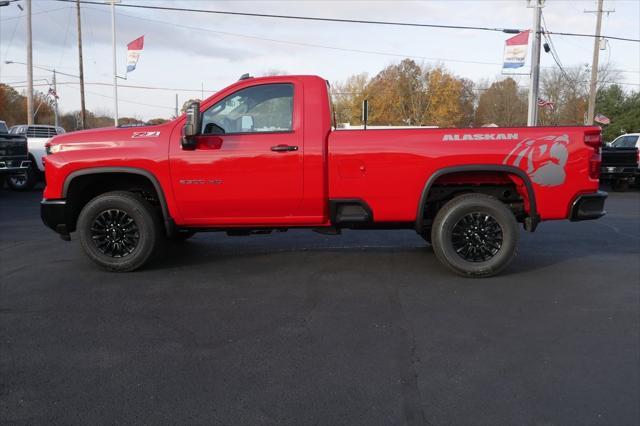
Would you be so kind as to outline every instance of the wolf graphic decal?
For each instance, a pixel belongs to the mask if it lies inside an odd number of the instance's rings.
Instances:
[[[566,177],[565,166],[567,162],[569,153],[567,147],[569,143],[568,135],[564,134],[559,136],[546,136],[533,139],[525,139],[519,142],[504,159],[503,164],[510,165],[524,169],[527,173],[533,182],[542,186],[557,186],[563,184]],[[525,161],[524,167],[519,166]]]

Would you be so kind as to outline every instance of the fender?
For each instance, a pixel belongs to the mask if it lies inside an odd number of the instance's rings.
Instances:
[[[525,223],[525,228],[529,231],[533,232],[540,220],[539,216],[537,212],[537,207],[533,185],[528,175],[522,170],[514,166],[490,164],[488,165],[479,164],[477,165],[469,165],[448,167],[439,169],[428,178],[423,189],[420,199],[415,226],[417,232],[421,232],[423,227],[424,215],[424,210],[428,193],[434,182],[440,177],[451,173],[470,172],[502,172],[514,174],[521,178],[525,185],[528,196],[530,209],[529,216]]]
[[[169,214],[164,192],[156,177],[150,172],[144,169],[129,167],[94,167],[74,171],[67,176],[64,183],[62,191],[62,197],[66,199],[68,189],[73,179],[79,176],[112,173],[125,173],[141,175],[149,179],[152,183],[158,195],[158,200],[161,206],[165,227],[168,233],[172,233],[175,229],[175,225],[173,220]]]

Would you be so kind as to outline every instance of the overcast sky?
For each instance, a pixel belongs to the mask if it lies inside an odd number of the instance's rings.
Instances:
[[[117,8],[117,48],[118,72],[123,75],[126,68],[126,44],[144,33],[145,45],[136,70],[121,84],[160,87],[172,90],[152,90],[120,87],[119,115],[146,119],[172,116],[177,92],[180,104],[190,98],[200,98],[202,87],[206,96],[233,82],[243,73],[259,75],[276,70],[292,74],[318,74],[333,82],[343,80],[353,74],[364,72],[374,75],[385,67],[410,56],[421,62],[442,64],[459,76],[477,81],[500,78],[504,41],[509,35],[497,32],[365,25]],[[525,0],[341,1],[201,1],[122,0],[126,4],[147,4],[245,12],[312,16],[526,29],[532,26],[532,10],[527,8]],[[75,5],[51,0],[33,0],[33,64],[77,75],[78,63]],[[87,108],[96,112],[113,113],[113,103],[110,7],[83,4],[82,25]],[[26,77],[26,67],[16,64],[6,65],[5,61],[26,61],[26,38],[24,13],[14,4],[0,9],[0,82],[13,84],[19,91]],[[549,31],[581,33],[594,33],[595,14],[583,12],[595,9],[595,1],[548,0],[543,12]],[[640,90],[640,44],[611,40],[606,50],[601,51],[601,62],[621,71],[622,80],[628,90]],[[640,0],[605,0],[605,8],[616,10],[603,18],[603,35],[640,39]],[[591,63],[593,38],[554,36],[552,40],[565,67]],[[58,75],[61,112],[79,109],[79,90],[76,77]],[[35,68],[36,84],[46,84],[52,73]],[[543,52],[541,63],[544,67],[556,66],[551,56]],[[528,85],[528,76],[516,76],[520,86]],[[37,88],[46,92],[47,86]]]

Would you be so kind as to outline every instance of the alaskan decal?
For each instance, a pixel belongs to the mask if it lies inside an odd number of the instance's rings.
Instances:
[[[519,142],[504,159],[503,164],[510,165],[523,169],[528,175],[534,183],[544,186],[550,187],[562,185],[565,181],[566,177],[565,167],[567,163],[569,154],[567,147],[569,143],[569,136],[565,134],[558,136],[546,136],[533,139],[525,139]]]
[[[482,141],[505,140],[518,140],[519,138],[518,133],[480,133],[472,134],[466,133],[464,134],[447,134],[443,135],[442,141],[448,142],[453,141]]]
[[[131,138],[154,138],[159,137],[161,132],[159,131],[149,131],[143,132],[145,131],[141,132],[133,132]]]

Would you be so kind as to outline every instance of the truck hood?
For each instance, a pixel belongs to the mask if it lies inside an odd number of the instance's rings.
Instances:
[[[56,136],[51,139],[48,144],[53,152],[96,148],[123,147],[135,145],[141,142],[151,143],[156,142],[167,141],[176,122],[169,122],[160,125],[116,128],[117,127],[93,129],[88,130],[71,132]]]

